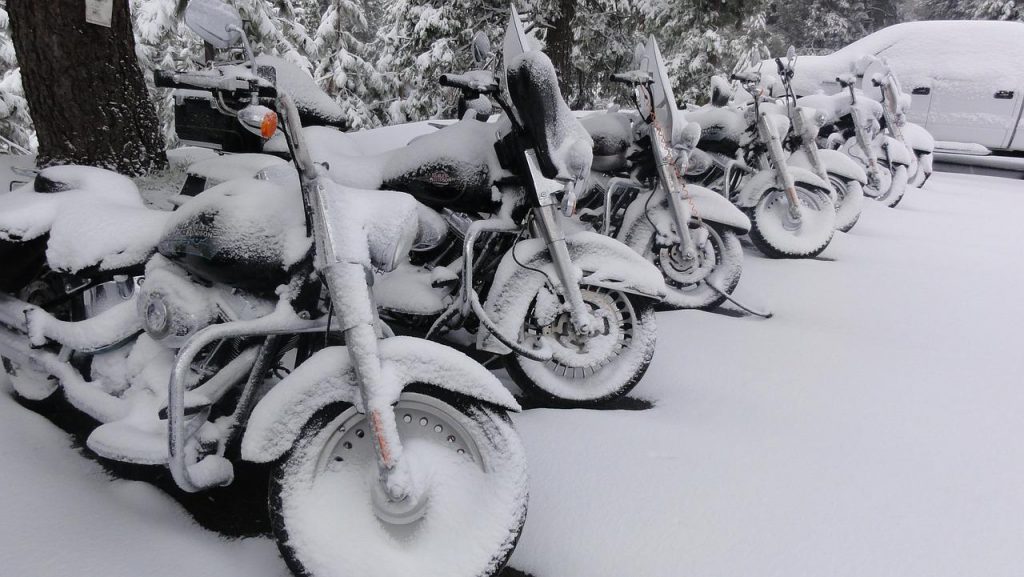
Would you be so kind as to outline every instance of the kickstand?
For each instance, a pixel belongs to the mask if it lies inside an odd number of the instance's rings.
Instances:
[[[738,302],[734,297],[705,279],[707,285],[724,297],[731,303],[746,312],[750,314],[765,319],[773,318],[773,313],[769,311],[761,312],[762,311],[757,311]]]

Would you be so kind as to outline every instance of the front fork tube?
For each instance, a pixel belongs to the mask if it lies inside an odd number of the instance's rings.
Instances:
[[[540,233],[547,245],[558,279],[562,286],[563,295],[569,304],[571,319],[576,331],[581,334],[592,334],[597,330],[598,322],[584,301],[580,287],[580,272],[573,264],[567,248],[565,236],[558,221],[557,208],[552,204],[534,207],[535,220]]]
[[[794,221],[800,221],[802,217],[801,207],[796,192],[795,181],[787,166],[780,136],[774,125],[769,120],[767,113],[761,112],[758,119],[762,140],[767,144],[769,158],[776,171],[780,186],[782,186],[789,202],[789,212]]]
[[[369,422],[376,454],[379,479],[388,499],[397,502],[417,495],[405,460],[396,422],[380,360],[378,344],[379,338],[377,316],[371,293],[372,275],[361,262],[336,262],[321,269],[333,302],[340,304],[334,308],[345,338],[345,343],[357,377],[363,402],[362,410]]]
[[[652,126],[650,137],[656,157],[657,169],[662,187],[668,198],[669,207],[676,229],[680,254],[684,261],[689,263],[694,261],[697,257],[697,249],[694,241],[690,234],[689,223],[692,217],[691,205],[683,197],[683,186],[676,176],[670,156],[663,146],[657,127]],[[687,153],[683,151],[683,155],[679,160],[681,166],[686,167],[688,162]]]
[[[816,131],[807,125],[804,118],[802,109],[797,108],[794,118],[794,130],[800,136],[801,144],[806,152],[815,175],[822,179],[827,186],[832,201],[836,202],[838,199],[824,162],[821,158],[818,147],[815,140],[816,135]]]
[[[868,175],[870,180],[876,187],[880,185],[881,181],[876,156],[874,149],[865,133],[858,109],[854,106],[851,110],[851,115],[853,120],[856,140],[858,144],[864,152],[868,166]]]

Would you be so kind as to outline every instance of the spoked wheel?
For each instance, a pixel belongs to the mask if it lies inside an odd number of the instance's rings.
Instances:
[[[506,367],[513,381],[525,392],[554,404],[566,406],[592,406],[624,396],[639,382],[653,357],[656,341],[656,329],[653,303],[645,299],[635,299],[622,292],[603,288],[582,286],[583,300],[602,324],[597,334],[586,336],[575,332],[569,314],[546,288],[534,300],[521,333],[521,342],[529,346],[549,347],[554,353],[552,359],[546,362],[534,361],[514,354],[506,357]]]
[[[907,167],[903,165],[897,165],[892,172],[891,184],[887,192],[888,193],[877,199],[890,207],[896,207],[904,196],[908,185],[908,176]]]
[[[684,259],[677,244],[657,247],[653,235],[648,245],[646,254],[661,270],[669,289],[664,303],[676,308],[712,310],[722,304],[727,298],[711,285],[730,295],[738,284],[742,272],[743,260],[742,246],[736,233],[728,228],[719,229],[705,222],[697,229],[691,230],[691,237],[698,241],[697,259],[689,260]]]
[[[836,193],[836,229],[843,232],[849,232],[859,220],[862,210],[864,193],[861,183],[855,180],[851,180],[829,173],[829,179],[833,189]]]
[[[270,517],[283,557],[294,574],[311,577],[392,577],[400,574],[428,577],[473,577],[494,575],[505,565],[515,546],[525,521],[527,499],[525,453],[506,415],[480,404],[431,387],[404,391],[394,409],[406,459],[421,497],[397,503],[389,502],[380,484],[368,420],[354,406],[342,403],[329,406],[317,413],[305,426],[291,452],[276,465],[270,484]]]
[[[796,195],[801,207],[801,219],[795,219],[790,211],[790,201],[784,191],[777,189],[769,190],[751,210],[751,225],[750,238],[756,247],[767,256],[773,258],[809,258],[820,254],[828,245],[834,233],[836,216],[834,204],[829,196],[822,191],[806,188],[798,184],[796,188]]]

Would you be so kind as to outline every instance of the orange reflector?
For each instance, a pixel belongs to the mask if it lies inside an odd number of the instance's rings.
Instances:
[[[278,126],[278,118],[276,113],[269,111],[264,117],[260,125],[262,139],[270,139],[275,134]]]

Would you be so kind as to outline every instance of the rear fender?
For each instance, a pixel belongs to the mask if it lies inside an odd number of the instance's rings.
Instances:
[[[741,208],[753,208],[764,194],[773,189],[781,189],[774,170],[766,169],[757,173],[745,183],[739,193],[735,204]],[[787,165],[788,169],[793,177],[795,184],[808,188],[821,191],[825,194],[829,195],[829,188],[827,183],[807,169]]]
[[[663,299],[667,291],[661,272],[650,262],[618,240],[590,231],[583,230],[567,235],[566,244],[574,266],[582,272],[581,284],[611,289],[658,300]],[[494,280],[483,307],[489,318],[504,335],[518,335],[531,304],[540,289],[549,283],[558,286],[558,276],[546,245],[542,239],[531,238],[520,242],[504,256],[495,274]],[[482,327],[478,335],[478,348],[503,355],[512,352]]]
[[[336,402],[345,402],[362,409],[363,405],[357,376],[346,347],[336,346],[320,350],[276,385],[262,398],[253,411],[242,440],[242,456],[246,461],[265,463],[278,459],[290,449],[304,426],[319,409]],[[427,384],[512,411],[520,410],[518,403],[491,372],[459,351],[437,343],[418,338],[399,336],[379,341],[379,351],[386,387],[381,393],[392,404],[397,401],[402,391],[413,383]]]

